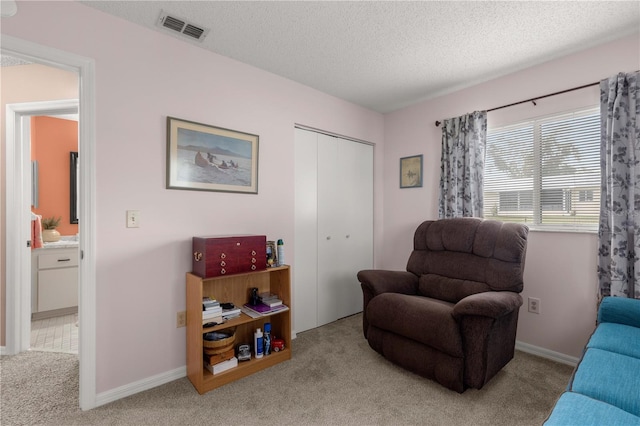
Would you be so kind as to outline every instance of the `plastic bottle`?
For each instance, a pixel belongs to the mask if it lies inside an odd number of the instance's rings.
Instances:
[[[258,328],[254,334],[254,345],[255,357],[258,358],[262,358],[263,356],[263,334],[260,328]]]
[[[264,326],[264,338],[263,336],[264,344],[264,355],[269,355],[271,352],[271,324],[269,323],[265,323]]]
[[[282,239],[277,240],[277,265],[280,266],[284,265],[284,248],[283,244],[284,244]]]

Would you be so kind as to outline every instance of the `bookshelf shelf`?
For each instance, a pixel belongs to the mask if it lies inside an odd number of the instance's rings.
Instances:
[[[279,295],[285,305],[291,308],[290,271],[289,266],[281,266],[260,271],[209,278],[202,278],[191,273],[186,273],[187,327],[187,376],[197,391],[201,394],[287,360],[291,359],[291,309],[258,318],[252,318],[244,313],[220,325],[204,328],[202,324],[202,297],[207,296],[223,302],[231,302],[240,307],[248,301],[250,289],[256,287],[262,292],[271,292]],[[237,367],[214,375],[204,367],[202,333],[235,328],[235,344],[248,343],[253,347],[253,334],[256,328],[264,329],[265,322],[272,323],[272,338],[284,339],[285,349],[257,359],[253,358],[249,361],[239,362]]]

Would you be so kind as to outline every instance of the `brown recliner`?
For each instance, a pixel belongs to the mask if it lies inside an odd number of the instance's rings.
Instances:
[[[389,360],[413,372],[436,381],[450,389],[461,392],[468,388],[480,388],[513,358],[519,309],[523,302],[519,294],[522,290],[528,230],[525,225],[473,218],[457,218],[423,222],[417,229],[414,238],[414,249],[409,258],[406,271],[364,270],[358,273],[364,297],[363,330],[370,346]]]

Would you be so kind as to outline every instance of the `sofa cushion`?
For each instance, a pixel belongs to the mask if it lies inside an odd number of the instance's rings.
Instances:
[[[584,354],[569,385],[569,390],[579,393],[615,406],[636,416],[640,416],[640,359],[616,353],[595,348],[588,348]]]
[[[612,405],[596,400],[584,395],[572,392],[564,392],[557,402],[554,409],[544,425],[546,426],[557,425],[597,425],[620,426],[636,426],[640,425],[640,418],[633,415]]]
[[[640,300],[631,298],[617,297],[609,297],[604,298],[600,304],[598,312],[598,323],[603,323],[607,322],[623,324],[640,328]]]
[[[366,316],[370,324],[380,329],[392,332],[434,348],[454,357],[463,357],[462,342],[458,324],[452,315],[453,304],[443,301],[420,296],[415,296],[393,293],[383,293],[373,298],[366,307]]]
[[[633,357],[640,359],[640,328],[614,323],[601,323],[596,329],[588,343],[586,348],[595,348],[609,351]]]

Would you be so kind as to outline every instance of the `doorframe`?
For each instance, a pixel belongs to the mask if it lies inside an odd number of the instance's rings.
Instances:
[[[79,134],[78,147],[83,157],[80,169],[79,207],[80,229],[79,248],[80,252],[79,273],[79,370],[79,406],[83,411],[96,407],[96,270],[95,263],[96,241],[96,199],[95,148],[96,142],[95,119],[95,60],[9,36],[2,35],[1,52],[32,62],[76,72],[79,77]],[[24,148],[18,145],[21,127],[15,124],[25,110],[7,108],[6,117],[5,161],[6,197],[6,308],[6,353],[11,354],[18,353],[24,345],[22,332],[24,317],[21,313],[27,303],[30,311],[30,297],[26,300],[22,291],[24,280],[30,280],[31,271],[25,269],[31,259],[25,261],[22,248],[30,236],[21,235],[28,226],[23,223],[30,219],[23,211],[23,200],[30,197],[30,190],[26,193],[22,179],[26,163]]]
[[[10,171],[8,166],[6,171],[12,175],[7,178],[8,185],[12,179],[13,182],[10,187],[13,194],[15,221],[11,227],[18,236],[16,250],[7,250],[7,266],[18,267],[13,279],[7,282],[7,293],[12,295],[6,299],[16,301],[10,308],[14,310],[13,315],[8,309],[7,315],[13,320],[11,340],[7,332],[7,352],[14,354],[30,349],[32,303],[32,288],[31,249],[24,242],[30,240],[30,219],[26,213],[30,208],[30,192],[32,185],[32,176],[30,172],[31,154],[31,118],[35,116],[73,114],[78,114],[79,103],[78,99],[17,103],[6,105],[6,129],[7,161],[13,161],[14,170]],[[8,151],[13,147],[13,153]]]

